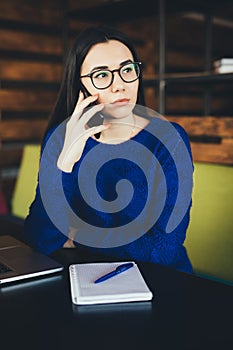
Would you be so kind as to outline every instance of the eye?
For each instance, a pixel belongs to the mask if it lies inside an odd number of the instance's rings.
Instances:
[[[134,68],[133,64],[128,64],[130,65],[127,65],[122,68],[122,72],[125,74],[126,73],[131,73],[134,69]]]
[[[110,73],[109,71],[98,71],[94,73],[93,76],[94,79],[99,79],[108,78],[110,74]]]

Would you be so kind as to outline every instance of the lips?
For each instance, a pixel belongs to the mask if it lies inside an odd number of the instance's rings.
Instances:
[[[129,103],[130,100],[126,98],[122,98],[124,99],[119,99],[112,102],[113,105],[119,105],[120,103],[120,105]]]

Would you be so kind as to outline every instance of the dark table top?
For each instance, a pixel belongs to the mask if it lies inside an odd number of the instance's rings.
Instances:
[[[233,291],[232,286],[227,285],[179,272],[159,265],[138,262],[139,267],[149,287],[155,296],[151,302],[128,303],[88,306],[74,306],[71,301],[68,271],[68,265],[76,262],[109,261],[109,258],[91,255],[75,249],[64,249],[53,256],[65,265],[64,272],[48,277],[39,278],[5,286],[0,287],[0,345],[2,350],[15,349],[108,349],[119,349],[123,350],[140,349],[233,349]]]

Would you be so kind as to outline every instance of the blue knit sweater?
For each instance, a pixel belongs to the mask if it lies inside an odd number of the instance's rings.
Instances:
[[[186,133],[180,125],[153,118],[145,129],[140,132],[130,140],[117,144],[103,144],[92,138],[88,139],[81,158],[74,166],[72,173],[62,173],[55,165],[63,144],[65,129],[64,124],[49,132],[43,145],[40,166],[39,179],[35,198],[30,208],[29,214],[25,221],[25,229],[27,237],[32,246],[45,254],[49,254],[62,247],[67,238],[71,226],[78,232],[75,241],[77,246],[84,245],[95,251],[107,253],[117,257],[139,261],[148,261],[172,267],[185,272],[192,272],[192,267],[183,244],[186,236],[191,205],[190,186],[193,168],[189,141]],[[168,224],[175,205],[177,209],[172,230],[168,231]],[[177,203],[178,191],[183,185],[184,189]],[[188,164],[183,152],[185,147],[189,157]],[[187,177],[183,176],[181,184],[179,173],[187,173]],[[186,171],[191,164],[192,172]]]

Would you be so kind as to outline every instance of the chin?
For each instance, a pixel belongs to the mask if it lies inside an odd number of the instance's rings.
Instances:
[[[128,117],[132,112],[135,105],[131,104],[128,104],[123,106],[107,105],[104,109],[104,114],[108,115],[111,118],[120,119]]]

